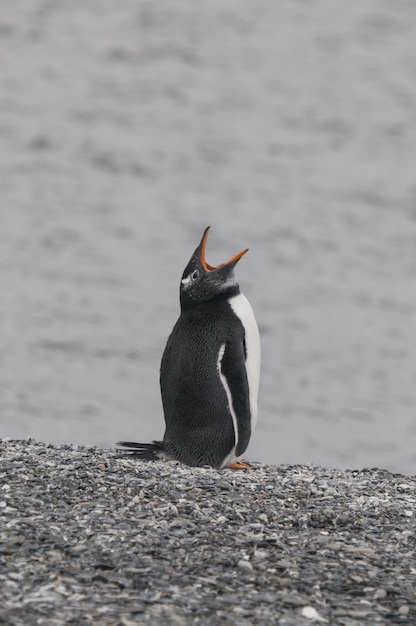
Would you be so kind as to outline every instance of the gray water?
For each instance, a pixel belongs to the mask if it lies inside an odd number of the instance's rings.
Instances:
[[[111,446],[118,439],[146,440],[163,435],[163,423],[158,384],[159,364],[164,345],[179,312],[178,293],[179,278],[206,225],[212,224],[207,254],[210,264],[221,263],[246,246],[251,249],[236,269],[240,285],[252,304],[260,326],[263,351],[259,422],[246,458],[275,463],[311,463],[340,468],[382,467],[414,474],[416,465],[416,287],[416,3],[396,0],[368,0],[352,3],[330,0],[301,1],[177,0],[168,3],[100,0],[32,0],[26,3],[3,3],[0,15],[0,291],[0,436]]]

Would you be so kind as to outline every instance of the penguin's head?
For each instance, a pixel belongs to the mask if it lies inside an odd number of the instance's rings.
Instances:
[[[202,239],[192,256],[183,273],[180,288],[180,301],[182,309],[188,309],[199,304],[210,300],[218,296],[238,294],[239,287],[235,279],[234,272],[235,265],[239,260],[249,249],[244,249],[225,263],[217,266],[213,266],[207,263],[205,256],[206,244],[210,227],[206,227]]]

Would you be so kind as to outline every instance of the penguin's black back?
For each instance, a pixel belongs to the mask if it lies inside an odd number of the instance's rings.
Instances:
[[[240,365],[245,361],[245,332],[242,323],[234,313],[225,295],[183,311],[176,323],[168,340],[161,362],[160,383],[166,426],[163,444],[165,450],[177,459],[189,465],[220,467],[235,445],[235,432],[226,392],[220,377],[218,362],[220,351],[224,345],[235,353],[237,365],[234,372],[228,374],[234,376],[241,402],[247,404],[246,408],[249,414],[248,400],[249,392],[245,367]]]

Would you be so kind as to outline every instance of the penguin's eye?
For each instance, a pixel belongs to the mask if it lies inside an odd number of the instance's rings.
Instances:
[[[200,271],[196,270],[192,273],[191,278],[194,282],[199,276],[199,272]]]

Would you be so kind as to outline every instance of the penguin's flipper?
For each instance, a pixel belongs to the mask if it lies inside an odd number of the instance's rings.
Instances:
[[[251,435],[251,416],[249,400],[249,391],[245,360],[245,353],[244,344],[239,342],[226,342],[224,351],[221,362],[221,374],[225,379],[223,383],[230,401],[231,396],[231,404],[230,409],[236,431],[236,456],[238,457],[244,453],[247,448]]]
[[[164,449],[163,446],[163,442],[159,441],[154,441],[151,443],[140,443],[134,442],[120,441],[116,443],[118,450],[127,456],[131,456],[145,460],[156,460],[160,459]]]

